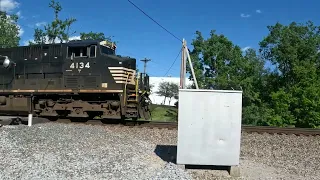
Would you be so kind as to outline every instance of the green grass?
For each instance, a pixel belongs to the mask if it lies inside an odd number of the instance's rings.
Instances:
[[[160,105],[152,104],[151,107],[152,121],[159,121],[172,122],[176,122],[178,117],[178,109],[175,107],[163,105]]]

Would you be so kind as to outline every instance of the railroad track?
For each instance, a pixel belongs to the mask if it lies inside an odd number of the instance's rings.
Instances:
[[[277,127],[261,126],[251,126],[243,125],[242,128],[242,132],[251,133],[257,133],[261,134],[265,133],[272,134],[277,134],[294,135],[301,136],[299,135],[310,136],[320,136],[320,129],[302,128],[281,128]],[[84,124],[95,125],[111,125],[124,126],[138,128],[147,128],[154,129],[152,128],[165,129],[163,128],[170,129],[177,129],[178,127],[178,123],[174,122],[154,122],[156,121],[151,122],[139,121],[135,123],[131,122],[126,122],[126,124],[122,124],[116,123],[118,124],[105,124],[100,121],[88,121]],[[65,123],[70,123],[70,121],[66,120],[62,121]],[[61,122],[58,119],[57,123]]]
[[[71,121],[68,119],[60,119],[56,121],[47,121],[45,122],[54,123],[63,123],[65,124],[74,123],[86,125],[108,126],[112,125],[119,126],[123,126],[135,128],[147,128],[154,129],[152,128],[165,129],[163,128],[170,129],[177,129],[178,127],[178,123],[176,122],[159,122],[153,121],[149,122],[145,121],[140,121],[134,122],[128,121],[124,123],[114,122],[109,123],[111,122],[106,123],[99,120],[91,120],[84,122],[77,122]],[[295,135],[299,136],[301,135],[308,136],[320,136],[320,129],[302,128],[281,128],[277,127],[261,126],[251,126],[243,125],[241,130],[243,131],[241,132],[251,133],[255,133],[264,134],[262,133],[275,134]]]

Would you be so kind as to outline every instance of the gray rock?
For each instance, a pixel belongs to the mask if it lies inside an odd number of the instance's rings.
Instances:
[[[0,138],[0,180],[11,179],[92,179],[135,179],[139,180],[144,179],[191,179],[187,172],[180,171],[175,165],[164,162],[154,153],[154,147],[147,142],[141,140],[133,136],[128,136],[127,134],[120,131],[118,133],[103,127],[71,124],[66,125],[62,124],[46,123],[48,124],[39,124],[29,127],[24,125],[14,126],[16,128],[0,128]]]

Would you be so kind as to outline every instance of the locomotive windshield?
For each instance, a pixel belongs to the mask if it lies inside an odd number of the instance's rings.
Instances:
[[[107,41],[102,41],[98,44],[100,44],[100,50],[102,54],[111,55],[115,55],[115,53],[116,45],[114,43]]]
[[[115,55],[116,44],[106,41],[99,41],[87,40],[85,41],[73,41],[68,43],[67,48],[67,52],[68,58],[91,57],[96,57],[98,48],[97,47],[99,46],[100,52],[98,52],[99,53],[107,55]]]
[[[100,46],[101,52],[103,54],[110,55],[114,55],[115,53],[115,51],[105,46],[100,45],[102,46]]]

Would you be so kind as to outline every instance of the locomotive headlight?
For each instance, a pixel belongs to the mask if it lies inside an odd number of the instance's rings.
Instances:
[[[4,68],[8,68],[9,66],[11,61],[10,60],[6,55],[4,62],[3,60],[3,66]]]
[[[7,68],[12,64],[16,64],[7,57],[9,56],[4,56],[0,55],[1,62],[0,60],[1,63],[3,68]]]

